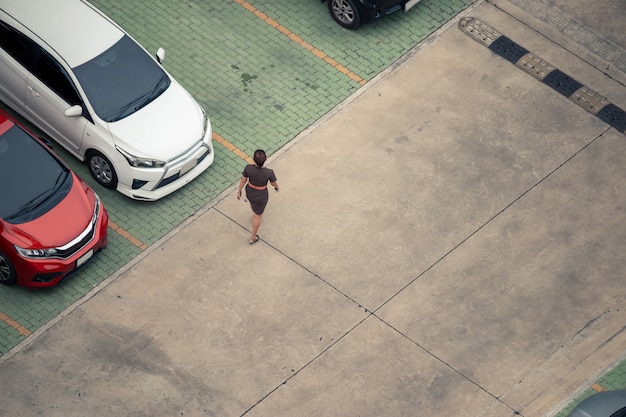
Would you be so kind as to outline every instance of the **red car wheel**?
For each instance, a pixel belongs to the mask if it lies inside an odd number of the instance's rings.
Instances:
[[[7,256],[0,252],[0,283],[6,285],[11,285],[15,284],[17,279],[14,267],[13,266]]]

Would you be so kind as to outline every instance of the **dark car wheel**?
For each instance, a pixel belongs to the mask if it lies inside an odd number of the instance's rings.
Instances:
[[[359,7],[355,1],[356,0],[328,0],[328,5],[329,11],[333,19],[341,26],[348,29],[357,29],[361,24],[363,19]]]
[[[17,279],[15,270],[13,266],[9,260],[7,256],[0,252],[0,283],[6,285],[12,285],[16,283]]]
[[[98,183],[107,188],[114,189],[117,187],[117,176],[111,162],[101,153],[97,151],[92,151],[88,154],[87,161],[91,175],[95,178]]]

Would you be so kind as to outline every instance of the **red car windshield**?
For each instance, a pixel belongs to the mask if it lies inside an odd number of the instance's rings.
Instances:
[[[53,207],[67,195],[72,183],[72,177],[69,173],[69,169],[58,160],[41,144],[20,127],[0,113],[0,196],[0,218],[7,222],[15,224],[27,222],[42,215]]]

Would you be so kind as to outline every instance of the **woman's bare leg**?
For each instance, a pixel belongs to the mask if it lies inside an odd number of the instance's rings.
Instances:
[[[257,238],[257,234],[261,224],[262,216],[263,215],[255,214],[253,216],[252,224],[251,239],[254,240]]]

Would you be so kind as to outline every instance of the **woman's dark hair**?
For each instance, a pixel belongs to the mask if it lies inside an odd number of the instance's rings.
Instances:
[[[256,164],[258,167],[262,167],[263,165],[266,160],[266,154],[264,150],[258,150],[254,151],[254,154],[253,159]]]

